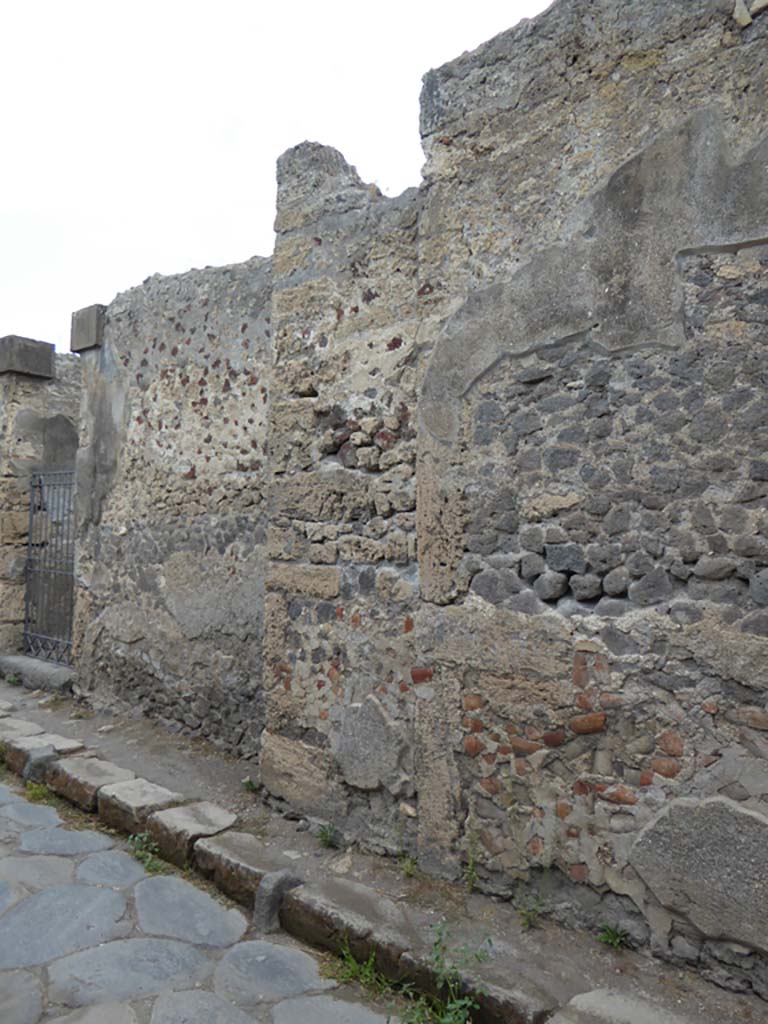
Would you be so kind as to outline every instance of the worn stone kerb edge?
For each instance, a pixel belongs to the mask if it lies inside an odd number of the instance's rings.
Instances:
[[[355,937],[355,952],[364,959],[374,953],[380,970],[395,981],[408,976],[418,990],[428,994],[435,992],[439,986],[437,973],[429,960],[406,949],[393,958],[390,938],[383,934],[375,934],[374,926],[366,922],[361,932],[359,914],[353,921],[342,907],[333,907],[333,919],[338,927],[332,928],[318,920],[316,902],[310,888],[297,876],[281,880],[282,873],[265,864],[263,871],[252,866],[251,877],[257,882],[250,894],[253,904],[262,881],[276,879],[277,900],[267,917],[273,928],[276,918],[288,933],[317,948],[339,952],[349,937]],[[478,979],[463,975],[463,990],[481,1006],[475,1017],[477,1024],[544,1024],[556,1007],[537,1005],[527,994],[483,983]],[[44,776],[46,783],[59,796],[81,809],[85,808],[108,827],[115,829],[115,817],[102,806],[101,792],[108,789],[112,794],[122,785],[112,778],[99,785],[94,783],[95,790],[89,802],[73,798],[66,769],[66,761],[77,759],[87,761],[113,775],[130,774],[134,778],[125,778],[124,786],[142,783],[156,790],[163,789],[110,762],[89,754],[58,757],[53,753]],[[33,735],[45,735],[43,727],[5,715],[0,717],[0,757],[4,757],[6,748]],[[147,828],[157,837],[152,827],[153,820],[165,811],[196,806],[200,802],[167,791],[169,800],[162,809],[148,814],[140,828]],[[189,867],[213,882],[224,895],[230,895],[210,867],[204,871],[196,853],[197,843],[205,843],[205,837],[191,841],[191,856],[186,865],[182,865],[175,858],[170,862]],[[31,753],[21,746],[14,750],[13,771],[22,777]],[[2,736],[3,723],[15,721],[30,728],[30,733],[6,738]],[[207,837],[227,835],[231,827],[210,830]],[[291,900],[291,914],[282,912],[286,896]],[[208,805],[227,817],[233,817],[230,813],[213,805]],[[371,899],[375,903],[378,894],[371,889]]]

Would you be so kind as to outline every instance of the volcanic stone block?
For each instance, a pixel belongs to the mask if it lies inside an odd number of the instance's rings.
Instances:
[[[10,335],[0,338],[0,374],[12,372],[32,376],[51,379],[54,375],[54,365],[53,360],[54,346],[48,343],[14,335]]]
[[[288,858],[267,848],[260,840],[248,833],[230,831],[221,835],[200,839],[194,843],[194,861],[203,874],[213,879],[218,888],[245,906],[250,904],[265,875],[290,867],[291,863]]]
[[[236,815],[214,804],[205,801],[159,811],[149,816],[146,822],[147,830],[158,845],[163,856],[171,862],[179,866],[185,866],[191,857],[193,845],[198,839],[215,835],[234,825],[236,821]]]
[[[37,735],[44,733],[43,727],[31,722],[19,719],[10,718],[0,719],[0,743],[5,743],[21,737]]]
[[[4,751],[6,763],[16,774],[22,774],[32,751],[51,746],[58,756],[71,755],[83,749],[82,742],[51,733],[41,733],[30,736],[20,736],[6,742]]]
[[[102,346],[105,322],[106,306],[96,304],[77,311],[72,314],[71,323],[70,350],[75,353],[85,350]]]
[[[77,756],[60,760],[52,765],[46,775],[47,784],[61,795],[84,810],[92,812],[96,810],[99,790],[104,786],[136,778],[132,771],[99,759]]]
[[[103,787],[98,793],[98,815],[104,823],[128,833],[135,833],[143,830],[148,816],[155,812],[184,802],[184,797],[180,794],[172,791],[141,778],[137,778]]]
[[[630,852],[630,864],[640,875],[663,906],[683,915],[708,937],[733,940],[768,952],[768,934],[764,925],[768,914],[768,887],[766,883],[766,851],[768,847],[768,817],[722,797],[702,799],[682,798],[672,801],[641,831]]]

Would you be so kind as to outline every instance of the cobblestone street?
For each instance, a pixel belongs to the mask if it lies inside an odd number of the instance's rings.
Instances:
[[[367,1008],[320,973],[318,959],[293,944],[251,938],[248,918],[175,874],[151,875],[114,839],[103,832],[67,827],[54,807],[25,800],[19,790],[0,784],[0,1021],[4,1024],[193,1024],[386,1024],[388,1013]]]

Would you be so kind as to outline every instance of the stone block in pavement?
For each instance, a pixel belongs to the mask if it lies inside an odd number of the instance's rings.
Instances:
[[[184,796],[141,778],[135,778],[130,780],[105,786],[98,792],[98,815],[105,824],[128,833],[136,833],[144,830],[147,818],[155,812],[184,802]]]
[[[397,1019],[388,1014],[380,1014],[360,1005],[346,1002],[333,997],[320,995],[296,998],[282,1001],[274,1008],[272,1017],[274,1024],[332,1024],[397,1024]]]
[[[317,884],[304,885],[285,893],[280,912],[281,924],[285,930],[310,944],[335,951],[346,941],[356,959],[364,960],[375,950],[378,969],[393,977],[400,975],[400,959],[406,951],[420,947],[421,940],[420,927],[409,919],[408,909],[365,885],[346,879],[329,878]]]
[[[107,1002],[84,1008],[62,1017],[58,1017],[47,1024],[138,1024],[138,1019],[130,1006],[113,1002]]]
[[[667,1007],[657,1007],[644,999],[604,989],[598,989],[577,995],[573,998],[549,1020],[548,1024],[691,1024],[690,1020],[670,1013]]]
[[[247,928],[247,920],[240,911],[226,907],[206,893],[180,878],[172,875],[145,879],[137,884],[134,890],[134,897],[139,926],[144,934],[178,939],[198,945],[223,948],[231,945],[241,939]]]
[[[53,763],[46,774],[46,782],[57,793],[84,810],[91,812],[96,810],[98,793],[102,787],[116,783],[135,779],[135,773],[104,760],[81,756],[73,756]]]
[[[221,807],[206,801],[154,812],[147,818],[146,827],[165,858],[178,866],[185,866],[191,858],[193,845],[197,840],[217,834],[234,825],[237,819],[235,815]]]
[[[0,719],[0,743],[4,744],[19,737],[37,735],[44,732],[43,727],[31,722],[24,720],[12,718]]]
[[[40,981],[28,971],[18,970],[0,973],[0,1021],[16,1024],[37,1024],[43,1011],[43,995]]]
[[[249,833],[230,831],[223,834],[198,840],[194,845],[194,860],[201,873],[213,880],[219,889],[242,904],[249,906],[265,874],[291,867],[292,862],[280,853],[268,850],[261,841]]]
[[[35,735],[20,736],[5,743],[4,752],[5,760],[8,767],[18,774],[22,774],[30,754],[34,750],[50,746],[54,748],[55,753],[59,756],[71,755],[83,749],[82,741],[67,738],[56,734],[42,732]]]

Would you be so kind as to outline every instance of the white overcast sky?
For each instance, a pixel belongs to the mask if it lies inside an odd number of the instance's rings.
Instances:
[[[71,311],[102,301],[154,274],[240,261],[272,250],[276,159],[285,149],[306,139],[336,146],[361,174],[391,196],[419,182],[423,159],[418,134],[418,103],[422,74],[547,7],[549,0],[389,0],[376,4],[343,0],[276,2],[255,0],[0,0],[0,335],[18,333],[67,347]]]

